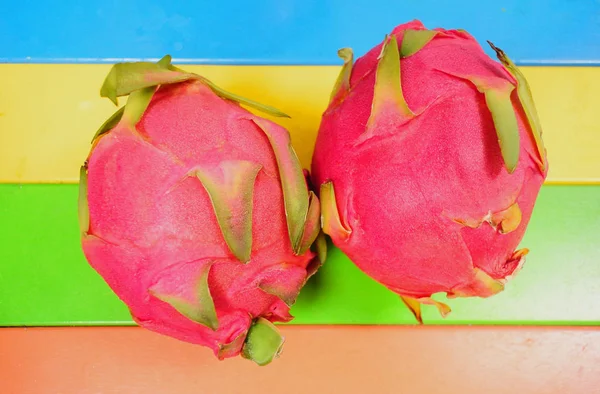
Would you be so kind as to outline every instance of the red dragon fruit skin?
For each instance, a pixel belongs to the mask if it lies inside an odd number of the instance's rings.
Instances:
[[[317,268],[320,260],[310,248],[320,231],[320,210],[318,198],[308,189],[304,173],[291,145],[289,133],[284,128],[241,107],[242,103],[274,115],[284,115],[276,110],[225,92],[203,77],[180,70],[170,64],[170,56],[157,63],[137,62],[114,65],[100,93],[116,102],[117,96],[129,95],[126,105],[104,124],[94,139],[91,151],[81,171],[80,218],[83,251],[89,263],[128,307],[135,321],[144,328],[182,340],[211,348],[219,359],[241,355],[261,365],[267,364],[281,352],[283,340],[272,322],[286,322],[292,319],[289,310],[307,279]]]
[[[525,78],[503,51],[490,44],[501,62],[490,59],[475,39],[463,30],[427,29],[416,20],[396,27],[384,41],[354,62],[351,49],[345,48],[338,52],[344,63],[319,129],[311,170],[313,182],[320,190],[323,230],[342,251],[363,271],[398,294],[421,322],[421,304],[434,304],[444,316],[451,310],[448,306],[431,298],[434,293],[446,293],[448,297],[488,297],[504,289],[505,282],[523,265],[527,249],[516,250],[525,232],[540,188],[546,178],[548,166],[537,113]]]

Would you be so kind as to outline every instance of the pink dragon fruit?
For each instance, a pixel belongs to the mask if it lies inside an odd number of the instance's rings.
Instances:
[[[284,128],[241,107],[240,103],[276,116],[286,116],[277,110],[226,92],[201,76],[174,67],[167,55],[157,63],[145,62],[119,63],[113,66],[101,90],[101,95],[117,103],[117,96],[129,95],[126,105],[105,122],[94,138],[92,149],[81,171],[79,208],[83,251],[90,264],[129,308],[136,323],[147,329],[182,340],[211,348],[219,359],[241,355],[261,365],[271,362],[281,351],[283,339],[273,323],[292,320],[289,310],[302,287],[324,258],[323,250],[313,251],[313,246],[323,246],[323,238],[316,241],[320,231],[320,206],[317,197],[308,190],[307,181]]]
[[[391,290],[399,294],[421,323],[421,304],[434,304],[444,316],[451,310],[448,306],[431,298],[433,293],[445,293],[449,297],[490,296],[503,290],[505,283],[523,264],[527,249],[516,250],[525,232],[540,188],[547,174],[546,152],[542,141],[540,124],[527,82],[519,70],[503,52],[491,44],[501,63],[489,58],[473,37],[463,30],[427,29],[416,20],[396,27],[385,40],[353,63],[352,50],[346,47],[338,52],[344,63],[321,122],[312,163],[313,182],[320,190],[323,230],[358,267]]]

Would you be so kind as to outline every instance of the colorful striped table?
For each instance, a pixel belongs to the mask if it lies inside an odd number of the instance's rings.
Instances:
[[[600,105],[600,3],[588,0],[466,1],[329,1],[267,0],[248,4],[236,0],[230,3],[169,1],[65,2],[50,5],[36,0],[3,4],[0,31],[0,327],[0,393],[253,393],[269,388],[292,393],[316,392],[323,393],[362,392],[372,389],[380,393],[506,393],[600,393],[600,123],[597,112]],[[423,312],[427,325],[420,328],[398,298],[358,270],[338,249],[333,249],[325,265],[302,292],[291,313],[297,318],[283,328],[287,341],[284,356],[263,370],[243,360],[215,361],[209,351],[133,327],[127,309],[85,261],[79,243],[76,208],[78,171],[95,130],[115,109],[98,91],[111,63],[122,60],[155,60],[170,52],[176,62],[231,91],[274,106],[291,115],[290,119],[272,119],[289,129],[301,162],[308,169],[319,120],[341,65],[335,51],[350,45],[360,57],[396,25],[417,17],[430,27],[465,28],[483,43],[487,38],[500,46],[518,63],[531,85],[543,127],[551,167],[522,246],[531,250],[525,267],[503,292],[489,299],[456,299],[449,302],[453,311],[445,320],[429,307]]]

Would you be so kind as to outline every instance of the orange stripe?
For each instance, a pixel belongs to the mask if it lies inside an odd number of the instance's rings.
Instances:
[[[240,358],[218,362],[207,349],[181,342],[134,327],[124,328],[68,328],[4,329],[0,331],[0,379],[3,393],[28,394],[51,393],[79,394],[86,393],[244,393],[284,392],[288,394],[301,393],[483,393],[597,393],[600,376],[600,330],[590,328],[446,327],[331,327],[290,326],[281,328],[287,341],[281,358],[262,368]]]

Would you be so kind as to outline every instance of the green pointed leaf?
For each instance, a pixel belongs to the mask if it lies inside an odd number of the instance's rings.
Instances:
[[[316,195],[311,190],[309,193],[309,206],[305,222],[303,234],[298,248],[295,252],[296,255],[302,255],[309,249],[315,240],[320,230],[320,204]]]
[[[498,138],[504,163],[509,173],[512,173],[515,169],[519,159],[520,147],[518,123],[510,96],[514,87],[510,84],[510,88],[501,90],[493,89],[489,89],[484,91],[487,106],[491,113]]]
[[[159,294],[152,294],[158,299],[169,304],[181,314],[193,321],[203,325],[215,331],[218,329],[218,322],[216,318],[216,313],[213,317],[209,311],[204,310],[197,305],[192,305],[187,301],[176,296],[172,296]]]
[[[266,293],[277,296],[289,306],[294,304],[300,291],[306,280],[307,275],[307,271],[303,268],[299,266],[287,263],[283,263],[274,266],[265,271],[259,283],[258,287]]]
[[[312,246],[311,250],[316,253],[316,257],[311,260],[306,269],[307,273],[306,281],[315,274],[325,262],[327,257],[327,242],[326,237],[323,231],[319,231],[316,239]]]
[[[170,58],[165,57],[157,63],[147,62],[132,62],[118,63],[113,65],[102,86],[100,92],[101,97],[107,97],[117,106],[117,97],[127,95],[134,91],[148,87],[185,81],[190,79],[199,78],[194,74],[181,71],[176,71],[169,68]]]
[[[196,170],[196,175],[208,193],[224,238],[230,250],[244,264],[250,260],[252,244],[252,220],[254,183],[258,173],[262,166],[254,162],[238,160],[222,161],[216,168],[208,167],[201,167]]]
[[[156,89],[155,85],[132,92],[129,96],[125,106],[121,121],[130,126],[133,127],[138,123],[146,110],[151,100]]]
[[[330,96],[330,103],[342,99],[346,95],[350,88],[350,79],[352,71],[353,63],[353,52],[351,48],[343,48],[337,51],[339,57],[344,61],[342,68]]]
[[[518,68],[504,52],[489,41],[487,42],[496,53],[499,60],[516,80],[517,82],[517,94],[521,103],[529,123],[531,131],[533,135],[541,162],[540,170],[545,171],[547,164],[546,152],[542,137],[542,129],[538,114],[533,99],[529,85],[525,77]]]
[[[251,119],[266,135],[268,138],[276,158],[283,191],[284,202],[289,235],[293,250],[298,250],[300,245],[309,206],[309,196],[305,178],[300,162],[292,146],[289,133],[283,128],[265,119],[257,117]]]
[[[100,90],[100,96],[109,98],[115,105],[118,105],[117,96],[118,96],[117,89],[118,82],[119,78],[118,74],[120,73],[119,70],[124,67],[119,64],[113,66],[106,77]]]
[[[277,117],[288,117],[290,116],[275,108],[229,92],[221,88],[209,80],[196,74],[187,72],[171,64],[171,55],[166,55],[156,63],[148,62],[140,62],[118,63],[114,65],[106,78],[101,90],[101,97],[107,97],[117,105],[117,97],[126,95],[136,90],[147,87],[181,82],[193,79],[197,79],[209,87],[220,97],[240,103]]]
[[[333,183],[330,181],[322,184],[320,189],[321,209],[321,219],[323,232],[333,238],[335,242],[343,241],[348,239],[352,231],[348,229],[342,224],[337,206],[336,198]]]
[[[208,280],[211,264],[203,264],[203,266],[196,284],[195,295],[195,299],[190,301],[178,296],[163,293],[155,287],[149,289],[150,294],[164,302],[169,304],[180,313],[189,319],[205,326],[215,331],[219,328],[219,324],[214,303],[208,284]]]
[[[409,29],[404,32],[404,35],[401,44],[401,48],[400,53],[402,58],[410,56],[416,53],[426,45],[436,36],[437,32],[432,30],[415,30]]]
[[[401,85],[401,76],[400,59],[396,37],[392,35],[387,37],[384,43],[377,67],[376,72],[376,79],[371,114],[367,123],[367,130],[377,128],[376,123],[385,111],[394,111],[400,118],[409,119],[414,116],[404,98]]]
[[[167,54],[157,62],[158,65],[162,67],[167,68],[171,67],[172,58],[171,56]]]
[[[123,106],[117,110],[114,114],[105,121],[97,131],[92,139],[92,143],[100,136],[108,132],[114,128],[120,121],[124,113],[125,107]]]
[[[262,104],[244,97],[234,94],[223,89],[213,83],[209,80],[203,77],[198,77],[203,83],[212,89],[215,94],[222,98],[234,101],[248,106],[273,116],[290,118],[290,116],[275,108],[267,105]]]
[[[455,77],[467,80],[474,84],[478,91],[484,94],[487,106],[492,116],[505,167],[509,173],[514,172],[518,162],[520,151],[520,136],[516,114],[511,101],[511,94],[515,87],[510,81],[496,77],[484,77],[454,74],[443,70],[437,70]]]
[[[89,215],[88,196],[87,169],[85,165],[80,167],[80,179],[79,183],[78,206],[78,216],[80,228],[81,233],[86,234],[89,230]]]
[[[316,239],[315,243],[315,247],[317,254],[317,256],[322,265],[325,262],[327,258],[328,249],[327,242],[324,231],[320,231]]]
[[[249,330],[241,354],[244,358],[249,359],[261,366],[267,365],[275,359],[281,353],[284,342],[284,339],[279,332],[275,325],[266,319],[259,317],[252,325]]]

